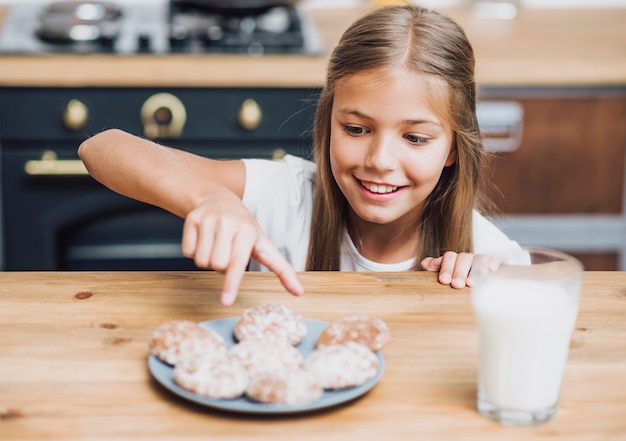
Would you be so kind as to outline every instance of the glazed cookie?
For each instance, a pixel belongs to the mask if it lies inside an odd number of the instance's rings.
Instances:
[[[235,338],[239,341],[250,339],[256,339],[268,341],[286,341],[292,345],[296,345],[303,339],[306,334],[306,326],[302,317],[297,313],[291,309],[283,305],[275,304],[264,304],[253,308],[249,308],[244,311],[239,319],[235,324],[234,331]]]
[[[294,347],[284,342],[280,343],[269,341],[251,339],[242,341],[231,347],[227,354],[229,358],[236,361],[241,364],[248,373],[253,376],[260,372],[265,371],[282,370],[290,368],[300,368],[303,364],[303,358],[301,353]]]
[[[249,377],[246,371],[238,362],[229,359],[225,354],[220,355],[207,355],[181,361],[174,367],[173,379],[178,385],[192,392],[215,399],[233,399],[243,395],[249,383]]]
[[[351,341],[363,344],[371,350],[375,352],[381,350],[390,337],[390,333],[386,324],[383,320],[365,315],[356,315],[342,318],[333,322],[326,328],[322,332],[318,338],[317,342],[317,346],[321,346],[346,342]]]
[[[321,346],[313,351],[306,361],[305,368],[312,373],[320,385],[325,389],[342,389],[363,384],[375,376],[379,365],[378,358],[369,348],[359,343],[349,341],[344,343]]]
[[[264,403],[299,404],[309,403],[318,399],[323,395],[323,388],[317,383],[313,375],[304,369],[289,369],[282,371],[266,371],[252,378],[246,392],[247,397],[252,400]]]
[[[165,323],[155,329],[152,335],[150,343],[150,350],[152,354],[168,364],[175,365],[181,360],[187,358],[191,358],[202,354],[209,353],[226,354],[226,348],[224,340],[217,332],[210,329],[204,328],[194,322],[182,320]]]

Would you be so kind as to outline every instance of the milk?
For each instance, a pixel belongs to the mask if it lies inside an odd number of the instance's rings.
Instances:
[[[544,410],[556,405],[558,401],[563,373],[567,358],[570,339],[576,320],[578,305],[578,293],[569,292],[562,286],[556,283],[522,279],[501,279],[493,276],[473,288],[472,299],[478,326],[480,347],[479,390],[479,403],[485,401],[499,409],[534,412]]]

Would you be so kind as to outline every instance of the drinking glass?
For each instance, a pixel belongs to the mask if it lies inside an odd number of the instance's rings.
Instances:
[[[564,370],[566,364],[571,336],[576,322],[583,270],[582,264],[576,259],[562,252],[547,249],[528,248],[498,256],[478,256],[472,271],[474,279],[472,290],[472,303],[478,327],[479,341],[478,395],[477,408],[480,413],[505,425],[533,425],[552,420],[556,415]]]

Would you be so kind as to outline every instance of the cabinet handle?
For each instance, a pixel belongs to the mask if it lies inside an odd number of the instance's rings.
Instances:
[[[238,121],[241,127],[246,130],[251,131],[256,129],[260,126],[262,119],[263,114],[261,109],[259,105],[255,100],[251,99],[247,99],[243,102],[238,114]]]
[[[54,151],[45,151],[39,160],[30,160],[25,163],[24,170],[27,175],[40,177],[53,176],[64,176],[68,177],[75,176],[85,176],[89,174],[83,162],[78,159],[74,159],[60,160]],[[279,148],[274,150],[271,155],[271,160],[282,160],[287,153],[285,150]]]
[[[144,103],[141,109],[141,117],[144,127],[144,135],[149,138],[153,139],[160,138],[177,138],[181,136],[186,120],[186,109],[180,99],[173,95],[168,93],[158,93],[148,98]]]
[[[483,102],[477,104],[477,117],[481,133],[484,138],[484,145],[486,150],[492,152],[511,152],[517,150],[521,144],[523,132],[523,108],[519,103],[510,101],[503,101],[499,102]]]
[[[77,159],[61,160],[57,159],[57,154],[52,151],[47,151],[42,154],[41,159],[37,160],[30,160],[25,163],[24,169],[26,174],[30,176],[79,176],[88,175],[88,171],[82,161]]]

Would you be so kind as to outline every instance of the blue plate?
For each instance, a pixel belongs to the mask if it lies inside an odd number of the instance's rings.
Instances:
[[[345,403],[363,395],[374,387],[381,378],[384,370],[384,360],[382,353],[376,353],[379,363],[379,367],[375,376],[364,384],[354,387],[341,390],[326,390],[318,400],[308,403],[295,405],[258,403],[243,397],[230,400],[214,399],[191,392],[177,385],[173,380],[173,366],[163,362],[153,355],[149,356],[148,363],[149,369],[154,378],[163,386],[173,393],[187,400],[209,407],[226,411],[250,414],[285,414],[307,412],[323,409]],[[307,329],[307,334],[303,340],[297,347],[303,356],[305,360],[314,349],[318,336],[328,324],[320,320],[304,319]],[[236,343],[233,333],[233,329],[238,317],[228,318],[201,322],[200,325],[218,332],[224,339],[228,349]]]

